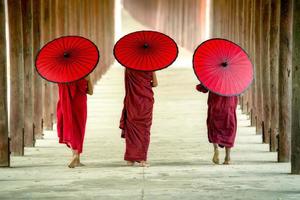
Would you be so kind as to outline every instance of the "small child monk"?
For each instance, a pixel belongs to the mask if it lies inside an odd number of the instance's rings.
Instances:
[[[223,164],[230,164],[231,159],[230,156],[230,151],[234,144],[235,139],[236,135],[237,126],[236,107],[237,109],[238,100],[237,96],[230,96],[232,97],[222,96],[218,95],[212,92],[209,92],[208,102],[207,130],[208,128],[208,139],[210,143],[213,143],[214,149],[214,153],[212,161],[216,164],[219,164],[219,152],[218,147],[225,147],[226,153],[225,159]],[[200,92],[207,93],[208,91],[201,83],[195,87]]]
[[[72,151],[73,155],[71,161],[68,166],[71,168],[82,166],[84,166],[80,161],[80,155],[82,152],[85,133],[86,122],[87,118],[87,94],[92,95],[93,93],[93,88],[89,75],[85,78],[71,83],[58,83],[59,93],[59,99],[57,105],[57,130],[59,139],[59,143],[66,144]]]
[[[125,91],[124,106],[120,122],[120,129],[122,129],[121,137],[125,138],[126,148],[124,159],[127,163],[128,166],[133,166],[137,162],[142,167],[148,167],[147,157],[148,149],[150,141],[150,130],[152,123],[152,116],[154,100],[152,87],[156,87],[158,85],[156,76],[155,72],[139,71],[127,68],[125,70]]]

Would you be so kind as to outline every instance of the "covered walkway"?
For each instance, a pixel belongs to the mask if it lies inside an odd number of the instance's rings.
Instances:
[[[141,200],[190,199],[265,199],[300,199],[299,187],[300,178],[289,173],[300,174],[299,128],[299,114],[300,78],[297,56],[299,51],[300,15],[293,13],[293,9],[300,8],[300,2],[291,0],[159,0],[31,0],[25,1],[11,0],[0,0],[0,44],[7,47],[0,50],[0,167],[0,199],[104,199]],[[157,72],[159,86],[154,89],[155,95],[154,113],[149,154],[150,168],[126,167],[123,159],[124,141],[120,137],[119,121],[124,97],[123,67],[114,62],[112,50],[116,38],[127,33],[143,29],[152,29],[164,32],[174,38],[180,46],[179,59],[169,68]],[[69,169],[67,165],[70,157],[70,150],[63,145],[58,144],[55,122],[55,107],[57,99],[57,90],[56,86],[41,79],[32,68],[23,66],[33,66],[34,57],[41,46],[53,38],[71,34],[81,35],[94,41],[99,47],[102,59],[92,75],[92,79],[95,86],[94,95],[88,97],[88,121],[82,161],[86,166]],[[254,64],[256,76],[251,88],[240,97],[240,105],[238,109],[238,128],[236,144],[232,151],[232,165],[213,165],[211,161],[213,150],[212,145],[208,143],[206,129],[207,95],[195,91],[195,85],[199,83],[192,69],[192,52],[198,44],[211,37],[223,37],[234,41],[245,48]],[[9,27],[3,26],[8,18]],[[223,160],[224,150],[219,157]],[[121,11],[121,1],[125,9]],[[296,64],[292,65],[292,58]],[[28,35],[33,37],[22,37]]]
[[[3,168],[0,172],[0,199],[100,199],[107,200],[113,199],[134,200],[143,199],[148,200],[173,199],[211,199],[215,198],[230,199],[265,199],[299,199],[299,177],[286,174],[290,171],[290,163],[276,163],[276,153],[268,153],[268,145],[261,143],[261,136],[255,134],[255,127],[249,127],[250,122],[247,116],[242,114],[239,108],[238,113],[239,122],[236,145],[232,152],[233,164],[228,166],[218,165],[212,165],[211,158],[213,151],[207,140],[205,123],[206,115],[206,95],[201,95],[193,89],[197,81],[191,69],[168,69],[158,73],[159,81],[159,87],[154,90],[156,99],[150,149],[149,159],[151,166],[147,168],[133,167],[125,167],[123,159],[124,141],[120,137],[118,126],[124,91],[123,86],[123,70],[120,65],[118,68],[112,68],[101,80],[96,86],[94,96],[90,97],[88,102],[89,108],[87,132],[82,160],[86,167],[71,169],[67,168],[67,160],[70,156],[69,150],[63,145],[58,144],[55,130],[45,132],[44,140],[37,140],[36,148],[25,148],[25,157],[12,157],[13,168]]]

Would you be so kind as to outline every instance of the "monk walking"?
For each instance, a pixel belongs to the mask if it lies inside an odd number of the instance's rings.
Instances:
[[[222,148],[225,147],[226,153],[225,160],[223,164],[230,164],[230,151],[234,144],[235,139],[236,135],[237,125],[236,111],[238,100],[237,96],[225,97],[227,96],[221,96],[211,92],[209,92],[208,103],[208,115],[207,119],[208,139],[210,143],[213,143],[214,149],[214,155],[212,160],[215,164],[219,164],[219,153],[218,146]],[[199,84],[196,88],[199,92],[207,93],[208,91],[203,85]]]
[[[126,149],[124,159],[127,163],[128,166],[133,166],[137,162],[142,167],[146,167],[150,165],[147,162],[147,157],[148,149],[150,141],[150,130],[152,123],[152,116],[154,100],[152,87],[156,87],[158,85],[156,76],[154,72],[139,71],[127,68],[125,70],[125,91],[124,106],[120,122],[120,129],[122,129],[121,137],[125,138],[126,145]]]
[[[85,78],[75,82],[69,83],[58,83],[59,91],[59,100],[57,106],[57,130],[59,139],[59,143],[65,144],[71,149],[73,154],[71,162],[68,166],[72,168],[84,165],[80,161],[80,154],[82,153],[86,122],[87,118],[87,94],[92,95],[93,93],[93,88],[89,77]]]

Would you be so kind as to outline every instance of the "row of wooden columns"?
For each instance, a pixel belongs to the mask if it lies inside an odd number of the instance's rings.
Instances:
[[[99,65],[90,76],[94,84],[100,79],[102,74],[106,71],[113,61],[112,52],[114,41],[114,1],[106,0],[28,0],[24,1],[14,0],[7,0],[7,17],[5,17],[5,0],[0,0],[0,95],[0,166],[10,166],[10,151],[15,155],[24,155],[24,147],[33,147],[37,138],[42,138],[43,134],[43,130],[52,130],[55,122],[57,97],[58,99],[57,85],[43,80],[36,72],[34,68],[35,57],[42,46],[55,38],[66,35],[79,35],[88,38],[98,46],[100,53],[100,60]],[[8,38],[5,33],[5,19],[8,19]],[[6,40],[9,40],[9,58],[6,52]],[[9,80],[10,90],[10,94],[8,94],[7,85],[7,80]],[[7,95],[10,95],[10,102],[7,102]],[[9,59],[10,65],[7,64]],[[11,72],[6,76],[8,71]],[[8,103],[10,107],[8,111]]]
[[[170,0],[166,1],[162,0],[151,1],[151,6],[149,1],[139,1],[135,4],[130,0],[124,0],[124,6],[134,17],[150,27],[157,29],[166,33],[173,37],[179,44],[193,51],[203,38],[199,32],[203,34],[203,28],[205,28],[205,17],[199,18],[199,16],[205,16],[207,11],[210,15],[210,37],[218,37],[228,39],[238,44],[247,51],[254,66],[255,75],[254,80],[250,88],[240,98],[240,103],[242,111],[250,116],[252,126],[256,126],[256,133],[262,135],[262,142],[269,144],[271,152],[278,152],[278,162],[289,162],[292,154],[292,173],[300,174],[300,69],[299,34],[300,29],[299,22],[300,18],[298,12],[300,5],[299,1],[291,0],[210,0],[210,11],[205,9],[209,1],[204,0],[198,1],[183,1],[185,2]]]
[[[214,0],[212,4],[213,12],[212,24],[214,28],[212,36],[225,38],[234,41],[246,50],[255,67],[255,74],[254,81],[251,87],[240,99],[240,103],[243,111],[251,116],[251,124],[256,126],[257,134],[262,134],[262,142],[270,145],[270,151],[274,152],[278,150],[278,162],[286,162],[290,161],[290,152],[292,108],[292,62],[293,52],[292,48],[293,36],[293,0],[244,0],[240,1],[236,0]]]
[[[144,0],[124,0],[124,8],[129,11],[131,15],[149,27],[153,29],[158,30],[170,36],[180,45],[192,51],[196,48],[197,45],[207,37],[204,30],[205,30],[207,24],[205,19],[206,15],[207,0],[188,0],[190,1],[182,0],[150,0],[152,1]]]

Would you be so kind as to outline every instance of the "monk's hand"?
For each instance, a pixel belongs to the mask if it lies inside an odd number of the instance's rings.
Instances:
[[[88,85],[87,90],[87,94],[92,95],[93,95],[93,85],[91,81],[90,76],[87,76],[86,78],[85,76],[85,80],[87,80],[87,87]]]
[[[90,76],[89,75],[85,77],[85,80],[90,81]]]
[[[157,87],[158,85],[157,76],[156,78],[156,74],[157,73],[153,72],[153,78],[151,82],[152,87]]]
[[[157,87],[158,85],[158,83],[153,81],[151,83],[152,88],[153,87]]]

